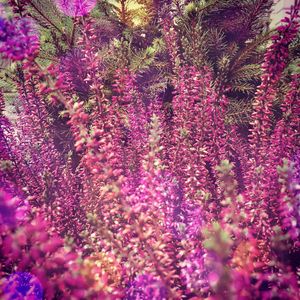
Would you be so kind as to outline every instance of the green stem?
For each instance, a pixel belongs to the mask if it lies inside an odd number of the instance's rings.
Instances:
[[[65,33],[56,25],[38,8],[32,1],[30,1],[30,5],[50,24],[51,25],[59,32],[64,36],[65,36]]]

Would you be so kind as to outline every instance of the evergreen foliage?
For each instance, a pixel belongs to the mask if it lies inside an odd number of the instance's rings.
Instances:
[[[300,108],[299,37],[300,1],[296,0],[286,16],[275,30],[269,28],[273,0],[100,0],[2,0],[0,10],[0,299],[216,299],[297,299],[300,292],[299,280],[300,226]]]

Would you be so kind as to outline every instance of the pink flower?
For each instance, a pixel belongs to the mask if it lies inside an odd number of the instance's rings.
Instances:
[[[73,17],[82,16],[86,15],[92,11],[96,5],[96,0],[56,0],[56,4],[60,11],[68,16]]]
[[[37,55],[39,44],[38,36],[35,32],[34,27],[30,19],[26,18],[18,19],[16,18],[8,20],[6,19],[0,18],[0,53],[3,53],[3,57],[16,61],[33,58]]]

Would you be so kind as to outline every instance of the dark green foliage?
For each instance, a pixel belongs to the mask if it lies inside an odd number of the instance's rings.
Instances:
[[[258,0],[226,1],[190,1],[189,4],[180,8],[181,12],[176,14],[179,16],[177,20],[177,29],[180,34],[182,50],[184,59],[187,63],[198,66],[200,68],[205,65],[210,65],[214,73],[215,83],[221,88],[231,87],[226,94],[232,102],[232,114],[226,119],[230,122],[237,123],[243,123],[247,122],[247,116],[251,111],[251,100],[259,83],[261,72],[260,65],[262,61],[265,47],[270,35],[268,28],[270,11],[273,1]]]
[[[251,111],[251,104],[256,89],[260,82],[261,69],[260,65],[270,36],[269,23],[271,8],[274,1],[268,0],[243,0],[239,1],[231,0],[165,1],[137,0],[99,1],[92,13],[97,40],[95,47],[103,61],[105,71],[102,75],[108,97],[113,93],[108,88],[113,80],[113,75],[116,69],[125,66],[137,73],[137,78],[140,89],[147,98],[143,100],[147,102],[160,95],[168,94],[172,89],[172,80],[173,76],[168,53],[162,34],[161,21],[165,14],[172,14],[178,38],[182,63],[193,65],[200,69],[204,66],[208,66],[212,69],[214,82],[220,91],[226,89],[226,95],[230,100],[229,114],[227,118],[228,123],[242,124],[246,125]],[[22,14],[26,14],[33,18],[37,24],[40,35],[41,50],[38,60],[41,65],[46,66],[71,53],[76,46],[81,28],[82,20],[65,16],[60,13],[52,0],[33,0],[23,9]],[[300,43],[299,38],[291,44],[291,63],[287,69],[287,74],[299,72],[298,60]],[[284,91],[289,80],[287,75],[286,82],[282,82],[279,89]],[[5,81],[9,80],[6,73],[2,77]],[[166,101],[170,102],[173,97],[169,95]],[[149,16],[144,19],[145,11]],[[274,107],[274,110],[279,104],[280,100]]]

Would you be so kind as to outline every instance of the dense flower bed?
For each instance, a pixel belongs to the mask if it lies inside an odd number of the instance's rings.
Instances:
[[[289,46],[298,35],[300,2],[297,1],[272,37],[263,59],[261,78],[254,97],[248,134],[242,134],[237,125],[226,122],[229,104],[226,92],[230,89],[214,79],[212,67],[188,64],[181,55],[174,15],[168,11],[159,19],[161,34],[164,40],[171,71],[172,99],[168,106],[161,95],[149,100],[140,80],[138,71],[126,64],[115,67],[111,81],[105,81],[106,66],[99,52],[98,26],[91,14],[97,1],[55,1],[59,10],[73,19],[78,29],[67,40],[72,49],[47,66],[40,64],[38,29],[25,9],[32,1],[9,1],[14,13],[0,17],[0,50],[2,58],[14,64],[14,80],[19,102],[13,118],[5,112],[4,92],[0,93],[0,299],[7,299],[286,299],[299,299],[299,276],[300,182],[300,77],[298,73],[290,76],[288,87],[280,97],[279,117],[274,115],[273,105],[279,98],[278,86],[289,60]]]

